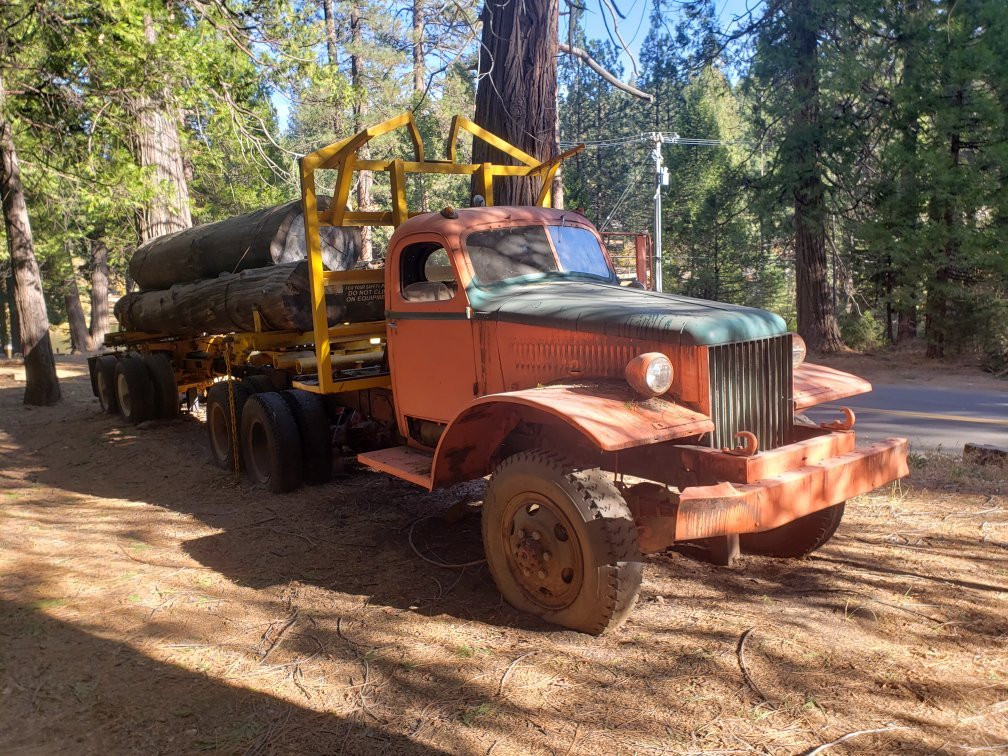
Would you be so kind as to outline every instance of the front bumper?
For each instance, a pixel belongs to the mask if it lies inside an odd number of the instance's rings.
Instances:
[[[812,513],[840,503],[907,475],[907,439],[892,438],[864,448],[853,448],[853,433],[836,431],[747,458],[733,457],[722,452],[694,448],[686,453],[686,461],[699,473],[712,467],[724,473],[734,472],[735,482],[727,481],[714,484],[689,486],[663,505],[645,508],[637,518],[642,551],[649,552],[664,548],[673,542],[770,530]]]

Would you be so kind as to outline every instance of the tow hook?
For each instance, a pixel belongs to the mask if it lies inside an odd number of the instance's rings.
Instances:
[[[748,457],[754,456],[757,452],[759,443],[756,435],[749,431],[739,431],[734,436],[735,440],[738,442],[735,447],[729,448],[723,448],[722,452],[733,455]]]
[[[825,430],[840,431],[850,431],[854,426],[856,419],[854,412],[848,407],[841,407],[840,410],[844,415],[844,419],[827,423],[821,423],[819,427]]]

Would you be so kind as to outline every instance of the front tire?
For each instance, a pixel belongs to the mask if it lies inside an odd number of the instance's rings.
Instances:
[[[636,527],[627,505],[606,474],[597,469],[580,470],[557,454],[541,450],[520,452],[506,459],[497,469],[489,484],[482,511],[482,533],[488,567],[501,593],[513,607],[567,628],[597,635],[622,624],[634,606],[640,590],[643,566],[638,544]]]
[[[803,558],[827,543],[837,530],[844,513],[845,503],[840,503],[797,519],[785,525],[763,532],[739,535],[740,549],[745,553],[778,558]]]

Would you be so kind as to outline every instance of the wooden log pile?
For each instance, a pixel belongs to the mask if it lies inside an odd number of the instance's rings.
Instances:
[[[115,305],[115,315],[122,330],[183,336],[244,331],[308,331],[312,329],[304,223],[299,200],[156,238],[138,248],[129,265],[130,275],[142,290],[122,297]],[[326,284],[327,315],[330,323],[381,320],[384,315],[383,271],[375,270],[370,280],[347,285]],[[324,268],[334,271],[352,269],[361,255],[360,228],[322,226],[320,232]],[[328,209],[329,197],[317,197],[320,210]]]
[[[123,330],[190,336],[205,333],[225,333],[256,330],[255,311],[259,313],[259,327],[264,331],[287,330],[304,332],[312,329],[312,317],[309,304],[308,262],[302,261],[248,270],[194,283],[178,284],[165,290],[131,293],[121,298],[115,305],[115,315]],[[376,321],[384,318],[383,272],[375,269],[372,281],[341,285],[326,284],[327,315],[330,323]]]

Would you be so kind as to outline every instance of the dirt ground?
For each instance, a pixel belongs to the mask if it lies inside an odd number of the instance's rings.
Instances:
[[[21,407],[23,385],[0,371],[0,753],[407,753],[802,753],[852,732],[875,729],[831,748],[830,752],[968,753],[1008,749],[1008,473],[1002,468],[968,468],[952,458],[914,459],[910,480],[851,502],[836,538],[802,563],[747,557],[731,568],[714,567],[676,551],[648,558],[640,602],[625,627],[600,639],[558,630],[519,614],[502,601],[484,566],[443,570],[418,558],[409,542],[436,559],[462,563],[480,558],[478,509],[468,508],[459,522],[423,518],[480,495],[478,486],[429,497],[411,486],[371,473],[347,474],[329,485],[280,496],[253,489],[208,464],[203,424],[194,416],[138,429],[99,412],[81,361],[62,362],[64,403],[44,410]]]

